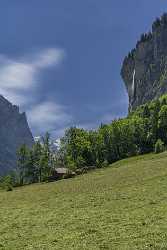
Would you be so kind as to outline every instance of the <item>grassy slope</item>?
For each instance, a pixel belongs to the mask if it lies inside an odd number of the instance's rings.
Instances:
[[[0,192],[0,249],[34,249],[66,249],[64,250],[76,249],[80,250],[85,249],[91,250],[98,249],[133,249],[167,249],[167,152],[159,155],[149,155],[136,157],[118,162],[111,168],[96,171],[74,179],[66,180],[54,183],[34,185],[16,189],[12,192]]]

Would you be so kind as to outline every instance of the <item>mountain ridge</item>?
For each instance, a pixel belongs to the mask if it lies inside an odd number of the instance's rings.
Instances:
[[[14,105],[7,100],[6,98],[1,95],[0,96],[0,149],[0,175],[5,174],[9,171],[16,167],[17,156],[16,155],[17,150],[22,144],[26,144],[29,147],[33,146],[34,140],[28,124],[26,114],[25,112],[21,113],[20,114],[19,107],[15,105]]]

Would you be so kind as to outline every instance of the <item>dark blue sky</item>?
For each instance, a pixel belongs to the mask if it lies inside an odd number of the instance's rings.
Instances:
[[[109,122],[115,117],[125,116],[127,114],[128,102],[125,88],[120,76],[120,70],[123,59],[127,54],[135,45],[141,34],[150,30],[153,20],[167,10],[167,3],[163,0],[102,0],[30,0],[5,0],[1,2],[0,15],[0,29],[1,33],[0,44],[0,92],[14,103],[19,104],[22,110],[26,110],[30,125],[35,136],[47,130],[56,129],[56,136],[62,135],[64,129],[69,126],[74,125],[82,126],[86,128],[94,128],[102,122]]]

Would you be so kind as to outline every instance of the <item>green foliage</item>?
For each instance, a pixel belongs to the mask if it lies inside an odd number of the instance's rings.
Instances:
[[[64,137],[61,140],[61,144],[60,151],[63,156],[65,164],[72,170],[92,166],[102,167],[104,162],[106,162],[110,164],[121,159],[140,154],[151,152],[155,151],[155,144],[159,138],[167,145],[167,96],[162,96],[161,98],[141,106],[131,113],[129,114],[127,118],[115,120],[110,124],[106,125],[102,124],[96,131],[88,131],[74,127],[67,130]]]
[[[26,145],[24,143],[19,149],[17,153],[18,159],[17,167],[17,171],[19,178],[19,184],[22,185],[25,183],[25,180],[27,168],[29,164],[29,151]]]
[[[40,142],[36,142],[30,150],[29,155],[29,162],[27,170],[26,175],[29,179],[29,183],[41,182],[39,181],[41,181],[41,162],[42,148],[42,144],[41,146]]]
[[[155,145],[155,153],[157,154],[163,152],[165,149],[163,141],[160,139],[158,139]]]
[[[66,164],[69,170],[75,171],[77,167],[76,166],[75,162],[73,160],[70,156],[66,156]]]
[[[52,152],[50,136],[48,133],[42,138],[42,143],[38,142],[29,150],[26,145],[22,145],[18,152],[18,162],[17,173],[19,181],[19,185],[38,182],[47,181],[50,176],[55,165],[67,167],[71,172],[82,172],[83,169],[90,170],[92,165],[98,168],[104,167],[114,162],[128,157],[151,152],[162,152],[163,148],[167,145],[167,95],[161,96],[161,98],[140,106],[136,110],[129,114],[127,118],[114,120],[111,124],[101,124],[97,130],[93,131],[89,131],[74,127],[69,128],[65,133],[64,137],[61,139],[60,148],[56,154]]]
[[[61,150],[65,150],[64,151],[65,164],[69,165],[69,161],[72,162],[74,162],[78,169],[84,165],[87,164],[91,161],[90,156],[91,158],[90,146],[91,144],[89,138],[89,133],[86,131],[82,129],[76,128],[75,127],[67,130],[64,137],[61,141]]]
[[[105,160],[101,163],[101,167],[104,168],[109,166],[109,164],[107,160]]]
[[[167,105],[163,105],[160,110],[159,115],[158,127],[159,129],[159,138],[161,138],[165,143],[166,145],[167,143]]]
[[[4,190],[8,191],[12,191],[13,189],[13,187],[12,176],[8,175],[3,177],[2,177],[0,181],[0,185]]]
[[[22,185],[27,184],[38,182],[47,181],[49,176],[51,175],[52,170],[55,166],[54,165],[54,152],[52,152],[51,147],[51,143],[50,136],[47,132],[46,135],[42,137],[42,142],[36,142],[31,149],[27,148],[26,145],[22,145],[19,149],[17,153],[18,161],[16,172],[16,174],[18,177],[18,185]]]

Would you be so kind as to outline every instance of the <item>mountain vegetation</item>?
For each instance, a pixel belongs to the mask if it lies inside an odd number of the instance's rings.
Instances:
[[[101,167],[127,157],[156,151],[156,152],[160,151],[164,150],[167,145],[167,94],[158,99],[150,102],[139,107],[134,111],[129,114],[127,118],[115,120],[109,125],[102,124],[97,131],[89,131],[77,128],[71,128],[65,132],[65,136],[61,140],[60,154],[64,164],[73,169],[80,168],[84,166],[90,166],[94,165],[97,167]]]
[[[39,141],[33,144],[32,148],[28,148],[24,143],[18,150],[17,155],[17,165],[16,169],[12,171],[6,176],[1,177],[1,186],[5,188],[7,191],[11,191],[10,185],[11,186],[22,186],[22,185],[34,183],[47,181],[49,176],[50,176],[54,165],[54,157],[55,157],[51,149],[51,143],[50,136],[47,132],[46,135],[42,137],[42,141],[40,143]]]
[[[68,129],[61,140],[60,147],[56,152],[52,150],[52,144],[48,133],[42,138],[42,142],[36,142],[32,148],[27,148],[26,145],[22,145],[18,151],[18,161],[16,170],[12,174],[12,178],[2,178],[1,183],[5,183],[5,188],[8,180],[12,180],[14,186],[46,181],[47,181],[57,167],[62,166],[67,167],[72,173],[81,174],[86,168],[86,171],[93,168],[100,168],[105,167],[119,160],[129,157],[152,152],[159,153],[164,151],[167,146],[167,95],[165,95],[160,98],[143,105],[139,107],[125,118],[115,120],[110,124],[107,125],[103,124],[95,131],[90,131],[74,127]],[[11,181],[7,186],[7,190],[10,189]]]

